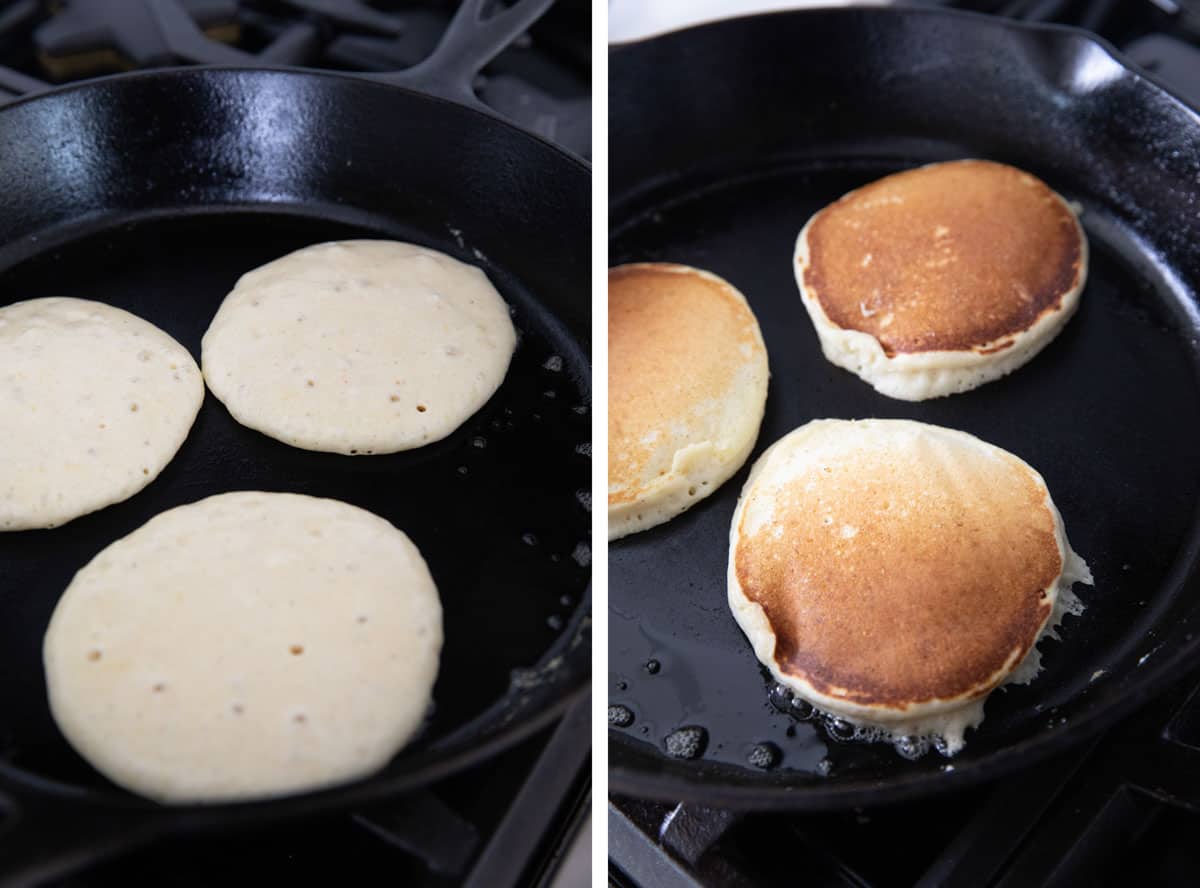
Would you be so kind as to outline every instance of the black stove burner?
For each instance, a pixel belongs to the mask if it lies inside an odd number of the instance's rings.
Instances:
[[[456,2],[366,4],[363,0],[58,0],[18,0],[0,12],[0,103],[66,82],[133,69],[197,64],[291,66],[370,73],[404,70],[425,59],[437,45],[454,12]],[[590,156],[590,16],[588,3],[563,1],[484,69],[475,86],[480,99],[499,114],[583,157]]]

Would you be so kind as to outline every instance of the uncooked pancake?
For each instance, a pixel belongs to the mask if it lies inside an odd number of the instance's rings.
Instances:
[[[1078,305],[1087,270],[1087,240],[1074,212],[1061,197],[1033,176],[1011,166],[980,160],[966,160],[931,165],[891,175],[847,194],[812,217],[798,236],[794,267],[803,302],[815,325],[826,359],[858,375],[886,396],[915,401],[966,391],[1007,374],[1029,361],[1058,334]]]
[[[319,244],[302,249],[245,274],[222,304],[202,341],[202,367],[209,387],[239,422],[295,447],[346,454],[380,454],[416,448],[446,437],[481,407],[501,385],[517,342],[507,305],[480,269],[428,248],[399,242],[360,240]]]
[[[437,589],[419,552],[406,535],[381,518],[343,502],[282,493],[240,492],[219,495],[162,513],[102,551],[77,574],[58,603],[45,638],[44,655],[51,711],[70,744],[101,773],[135,793],[172,803],[249,799],[310,790],[368,775],[386,764],[421,726],[428,710],[442,643],[442,615]]]
[[[0,503],[0,531],[51,528],[134,495],[156,478],[182,445],[202,404],[204,389],[199,369],[187,350],[159,328],[123,310],[99,302],[70,298],[42,298],[0,307]]]
[[[705,271],[674,264],[646,263],[621,266],[609,270],[609,534],[610,540],[666,522],[713,492],[742,466],[753,447],[764,412],[768,381],[767,355],[758,324],[743,295],[729,283]]]
[[[1086,564],[1070,549],[1060,516],[1040,475],[1016,456],[962,432],[904,420],[819,420],[808,423],[778,441],[758,460],[742,493],[731,527],[728,591],[730,607],[759,658],[779,681],[818,709],[894,739],[934,738],[948,755],[962,747],[964,730],[982,721],[984,697],[1007,680],[1030,680],[1037,671],[1035,643],[1067,613],[1082,610],[1071,590],[1072,582],[1092,582]]]

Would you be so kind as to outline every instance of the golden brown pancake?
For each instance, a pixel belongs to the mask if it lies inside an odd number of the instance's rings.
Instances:
[[[1064,200],[1037,178],[1011,166],[980,160],[965,160],[927,166],[891,175],[853,191],[816,214],[800,233],[795,260],[797,280],[828,359],[859,374],[885,394],[915,400],[966,390],[1016,369],[1056,335],[1075,308],[1086,274],[1087,244],[1075,214]]]
[[[609,271],[609,526],[610,540],[667,521],[715,490],[743,464],[753,446],[764,410],[768,377],[766,352],[757,323],[742,294],[718,276],[682,265],[645,263],[620,266]]]
[[[731,607],[759,656],[777,678],[819,708],[855,722],[905,734],[956,733],[929,722],[979,701],[1005,680],[1026,657],[1049,624],[1063,585],[1087,573],[1067,544],[1061,522],[1041,476],[1015,456],[962,432],[901,420],[812,421],[781,440],[758,461],[743,492],[731,532],[729,591]],[[972,724],[979,707],[965,713]]]

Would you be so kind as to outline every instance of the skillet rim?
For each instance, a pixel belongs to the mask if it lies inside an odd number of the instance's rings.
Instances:
[[[60,85],[52,85],[47,89],[25,94],[0,105],[0,120],[8,109],[45,99],[49,99],[76,91],[95,88],[113,83],[143,79],[180,79],[212,73],[227,74],[270,74],[346,81],[389,90],[398,90],[412,97],[450,107],[505,128],[550,150],[591,176],[592,165],[589,161],[565,149],[537,133],[524,129],[495,112],[483,110],[421,91],[416,87],[388,82],[385,78],[387,72],[363,72],[337,71],[297,66],[238,64],[196,65],[183,67],[142,69],[99,76]]]

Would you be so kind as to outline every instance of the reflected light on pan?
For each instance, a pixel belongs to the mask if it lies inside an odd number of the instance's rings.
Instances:
[[[1098,45],[1088,45],[1086,52],[1082,53],[1068,73],[1068,84],[1072,92],[1079,94],[1085,94],[1103,89],[1123,76],[1124,72],[1121,66],[1105,51]]]

